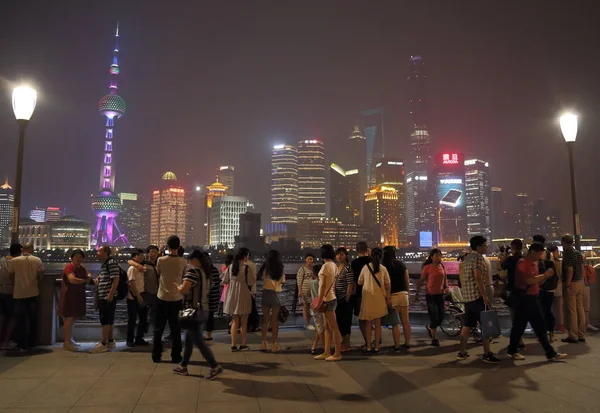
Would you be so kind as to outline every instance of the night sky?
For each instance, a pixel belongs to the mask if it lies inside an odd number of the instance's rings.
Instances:
[[[123,1],[119,2],[3,0],[0,12],[0,175],[14,183],[17,143],[17,129],[10,102],[11,87],[20,80],[31,81],[41,95],[27,135],[22,207],[65,205],[68,212],[92,221],[89,194],[97,191],[104,134],[103,119],[97,111],[97,101],[107,93],[115,23],[120,20],[120,61],[119,92],[129,107],[115,127],[116,192],[150,193],[165,171],[194,174],[202,184],[213,182],[218,164],[234,164],[237,172],[236,194],[248,196],[266,218],[269,214],[270,151],[273,144],[316,136],[324,141],[328,160],[344,164],[345,144],[361,109],[385,107],[386,155],[408,158],[407,73],[410,54],[422,54],[428,68],[431,127],[435,151],[453,150],[490,161],[492,185],[504,187],[506,204],[515,192],[526,192],[562,209],[562,223],[570,230],[570,200],[567,153],[556,119],[562,109],[574,109],[580,116],[580,131],[575,152],[583,235],[595,235],[600,224],[594,152],[598,147],[600,100],[600,36],[593,2],[417,1],[274,1]]]

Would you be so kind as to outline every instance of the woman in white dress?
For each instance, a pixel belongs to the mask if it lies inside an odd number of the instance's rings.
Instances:
[[[224,313],[228,314],[232,317],[231,330],[231,352],[250,350],[246,343],[248,318],[252,310],[252,297],[251,288],[256,282],[256,273],[253,265],[249,265],[250,251],[246,248],[240,248],[237,253],[232,264],[227,269],[223,277],[222,284],[228,285],[227,295],[224,307]],[[241,344],[239,348],[237,346],[237,338],[238,326],[241,330]]]

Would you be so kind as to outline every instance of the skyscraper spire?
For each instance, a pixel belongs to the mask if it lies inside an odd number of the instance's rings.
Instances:
[[[119,21],[117,23],[115,34],[115,46],[113,52],[113,62],[110,67],[111,80],[110,81],[110,94],[117,94],[118,87],[117,77],[119,73],[118,57],[119,47],[118,39],[119,41]]]

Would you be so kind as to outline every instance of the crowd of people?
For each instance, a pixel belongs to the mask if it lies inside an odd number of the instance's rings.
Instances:
[[[64,350],[77,351],[80,347],[71,334],[74,320],[86,315],[85,289],[87,283],[94,282],[95,303],[102,327],[102,337],[90,353],[104,353],[116,347],[113,329],[117,300],[126,299],[128,320],[126,343],[127,347],[152,346],[152,360],[158,364],[162,360],[164,334],[167,322],[170,328],[171,356],[175,374],[186,375],[193,348],[197,347],[210,366],[209,380],[223,372],[209,346],[215,325],[215,314],[220,308],[230,319],[231,352],[248,351],[248,331],[258,329],[256,296],[258,280],[262,280],[262,322],[260,351],[276,353],[282,350],[278,340],[280,323],[287,319],[288,310],[281,303],[280,294],[286,281],[281,253],[270,250],[259,270],[250,259],[250,250],[241,247],[220,272],[206,252],[195,250],[185,260],[178,236],[170,236],[166,244],[166,251],[163,255],[157,246],[151,245],[144,251],[136,249],[132,253],[125,272],[111,255],[111,248],[105,245],[97,250],[102,266],[95,279],[82,264],[86,256],[82,250],[73,250],[70,263],[64,268],[58,311],[64,322]],[[351,350],[352,320],[357,315],[361,337],[361,349],[366,354],[378,354],[381,349],[382,325],[392,328],[393,351],[409,350],[411,346],[411,326],[409,320],[410,274],[392,246],[370,249],[364,241],[356,245],[357,258],[350,262],[346,248],[322,245],[318,262],[312,254],[308,254],[296,277],[298,296],[306,329],[314,332],[310,353],[318,360],[334,362],[342,360],[342,354]],[[568,336],[562,342],[574,344],[585,342],[586,330],[595,328],[589,325],[589,287],[595,280],[595,270],[573,246],[573,237],[562,237],[563,257],[561,261],[557,246],[546,247],[544,237],[536,235],[525,254],[522,240],[514,239],[508,248],[502,248],[496,268],[505,276],[504,291],[499,292],[511,311],[512,327],[507,355],[514,360],[524,360],[522,336],[529,322],[549,360],[559,360],[567,356],[554,350],[555,330],[564,331],[564,308],[568,309]],[[0,259],[0,342],[4,350],[12,348],[10,340],[17,325],[16,350],[25,351],[36,345],[37,309],[40,279],[43,273],[42,261],[34,256],[31,244],[12,244],[9,256]],[[459,285],[464,311],[458,360],[468,359],[467,344],[473,330],[481,324],[482,313],[493,309],[494,291],[491,262],[486,258],[489,246],[485,237],[475,236],[470,239],[470,252],[461,257]],[[446,296],[450,292],[441,250],[433,249],[422,266],[421,276],[417,283],[415,299],[419,300],[425,283],[425,300],[430,321],[426,327],[432,346],[440,346],[437,331],[444,321]],[[481,340],[484,352],[482,360],[488,363],[500,362],[491,349],[491,337],[484,335]],[[151,326],[153,331],[152,344],[144,340]],[[555,300],[559,317],[554,317]]]

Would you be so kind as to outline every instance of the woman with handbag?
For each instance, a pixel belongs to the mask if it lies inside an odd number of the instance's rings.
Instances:
[[[256,276],[254,266],[249,264],[250,251],[246,248],[240,248],[235,256],[234,261],[228,268],[224,275],[222,285],[228,285],[227,297],[224,308],[224,312],[232,317],[232,321],[230,330],[231,336],[231,352],[244,351],[248,351],[250,347],[246,344],[248,321],[248,317],[252,310],[252,295],[251,288],[256,282]],[[237,342],[238,327],[240,327],[241,333],[241,344],[238,349]]]
[[[333,287],[334,287],[338,271],[336,264],[332,261],[335,259],[335,251],[332,245],[326,244],[321,247],[321,257],[324,263],[319,272],[319,295],[313,302],[313,310],[324,313],[325,327],[325,345],[324,352],[320,355],[316,356],[314,360],[323,360],[331,362],[342,360],[341,349],[341,335],[337,323],[335,311],[337,306],[337,301]],[[331,356],[331,344],[333,340],[335,351]]]
[[[267,338],[269,323],[271,323],[272,331],[272,337],[271,352],[275,353],[281,350],[280,346],[278,342],[279,322],[279,312],[281,305],[278,294],[282,292],[282,287],[285,282],[284,266],[282,261],[281,254],[276,250],[269,250],[267,254],[266,260],[259,272],[259,276],[262,276],[263,282],[263,290],[261,306],[263,314],[263,318],[261,335],[262,337],[260,351],[265,352],[268,350],[267,345]]]
[[[184,298],[184,309],[180,313],[180,322],[185,332],[184,348],[183,357],[180,365],[173,369],[173,373],[185,376],[189,375],[187,367],[191,357],[194,345],[198,348],[210,367],[210,371],[206,378],[210,381],[223,372],[222,367],[217,362],[212,351],[203,337],[202,326],[207,320],[210,307],[209,298],[211,291],[211,280],[212,264],[207,254],[195,249],[189,256],[190,265],[186,268],[182,284],[178,286],[178,291]]]
[[[359,319],[369,322],[368,325],[375,321],[375,341],[374,350],[372,347],[372,328],[366,328],[366,341],[365,354],[379,354],[379,348],[381,340],[382,328],[382,318],[388,315],[389,311],[388,306],[391,306],[391,284],[389,275],[387,269],[381,263],[383,252],[381,248],[374,248],[371,252],[372,262],[364,266],[359,277],[358,284],[363,286],[361,308]]]
[[[426,299],[428,314],[430,319],[430,323],[426,327],[428,334],[432,341],[431,345],[437,347],[441,346],[436,336],[437,329],[443,321],[445,310],[445,293],[447,289],[447,278],[444,267],[442,263],[442,252],[438,249],[432,249],[422,267],[421,277],[418,281],[416,295],[415,299],[418,301],[419,293],[422,285],[426,280]]]

